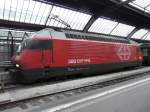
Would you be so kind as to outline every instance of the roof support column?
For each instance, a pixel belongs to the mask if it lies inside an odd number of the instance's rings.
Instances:
[[[7,43],[9,47],[9,44],[10,44],[10,56],[12,57],[14,53],[14,39],[11,31],[8,32]],[[9,42],[10,39],[11,43],[9,43]]]
[[[83,32],[87,32],[88,30],[95,21],[99,16],[95,15],[93,15],[90,19],[86,25],[83,30]]]
[[[141,28],[135,27],[137,28],[133,28],[135,29],[130,33],[128,34],[127,38],[131,38],[134,34],[136,32]]]
[[[83,32],[87,32],[90,27],[94,22],[96,19],[100,17],[100,15],[102,15],[110,13],[113,11],[117,10],[118,8],[129,3],[130,2],[134,1],[132,0],[127,0],[127,1],[119,3],[113,10],[111,8],[107,7],[103,10],[98,12],[100,13],[98,14],[93,15],[86,25],[83,30]],[[110,0],[114,2],[116,0]]]

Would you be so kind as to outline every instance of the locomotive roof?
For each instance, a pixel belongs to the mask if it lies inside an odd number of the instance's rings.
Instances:
[[[93,40],[98,41],[106,41],[111,42],[126,43],[130,43],[130,41],[131,40],[120,37],[114,36],[110,36],[102,34],[98,34],[86,33],[71,31],[63,30],[61,31],[64,32],[66,36],[66,38],[79,39]]]
[[[56,38],[60,37],[63,38],[79,39],[79,40],[83,39],[81,40],[88,40],[101,41],[112,42],[121,43],[136,44],[137,44],[136,42],[126,38],[116,36],[112,36],[103,34],[99,34],[87,33],[80,32],[67,30],[57,30],[57,31],[53,29],[49,28],[46,28],[42,30],[38,32],[37,31],[37,35],[39,32],[40,36],[41,34],[44,35],[50,35],[50,33],[45,33],[48,32],[46,31],[51,32],[51,36],[55,37]]]

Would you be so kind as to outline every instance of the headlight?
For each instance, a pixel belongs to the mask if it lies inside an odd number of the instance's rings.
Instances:
[[[19,68],[21,66],[18,64],[16,64],[16,67]]]

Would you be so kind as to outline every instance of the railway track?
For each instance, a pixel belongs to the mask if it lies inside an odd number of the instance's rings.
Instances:
[[[5,71],[7,72],[3,71],[1,72],[0,73],[0,91],[1,89],[5,89],[8,88],[6,89],[14,87],[12,88],[17,87],[19,86],[20,88],[20,85],[16,84],[12,77],[9,73],[10,72]],[[59,77],[59,81],[56,79],[51,80],[49,81],[53,83],[60,82],[60,80],[65,81],[63,80],[68,80],[68,77],[66,78],[62,78],[60,79]],[[71,79],[69,76],[69,80],[70,79],[72,80],[77,79],[77,77],[71,77]],[[78,77],[78,78],[82,78],[83,77]],[[143,68],[145,67],[141,67],[139,68]],[[122,72],[124,72],[123,70]]]
[[[42,97],[40,96],[50,95],[63,92],[66,91],[72,90],[80,88],[83,88],[91,86],[94,88],[96,87],[94,85],[100,84],[105,86],[109,85],[113,82],[118,82],[118,79],[124,80],[129,79],[134,76],[134,78],[137,77],[150,73],[150,67],[143,67],[145,68],[134,69],[136,70],[124,71],[116,73],[107,74],[99,76],[88,77],[80,79],[71,80],[67,81],[68,80],[61,82],[51,82],[43,83],[32,85],[11,85],[10,87],[6,87],[5,90],[1,91],[0,94],[0,104],[10,104],[14,102],[16,102],[33,98]]]
[[[115,79],[103,81],[100,81],[94,84],[89,85],[85,85],[81,87],[72,89],[70,90],[62,91],[53,93],[53,94],[44,95],[42,96],[36,97],[29,99],[25,99],[21,101],[16,101],[13,103],[1,104],[0,109],[0,111],[8,112],[9,111],[16,112],[25,111],[35,108],[40,107],[40,106],[45,104],[49,102],[54,103],[55,101],[55,105],[57,101],[62,101],[67,98],[69,97],[70,99],[70,97],[80,95],[85,93],[88,92],[101,88],[103,88],[107,86],[114,85],[118,83],[126,81],[137,78],[142,77],[148,75],[149,75],[150,71],[148,73],[148,71],[146,72],[142,72],[144,73],[140,72],[139,74],[134,74],[130,75],[129,77],[129,75],[125,77],[122,77]],[[131,72],[133,73],[133,71]]]

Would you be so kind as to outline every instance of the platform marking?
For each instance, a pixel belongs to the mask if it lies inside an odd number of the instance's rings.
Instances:
[[[121,91],[121,90],[129,88],[143,83],[149,81],[150,81],[150,78],[146,78],[148,79],[145,79],[138,81],[137,82],[126,85],[119,87],[117,87],[113,89],[111,89],[107,91],[105,91],[101,93],[97,94],[84,98],[80,99],[81,100],[74,101],[70,103],[68,103],[58,106],[54,107],[50,109],[47,109],[40,112],[54,112],[67,108],[80,103],[88,102],[89,100],[93,100],[98,98],[99,97],[100,97],[111,94],[117,92]]]

